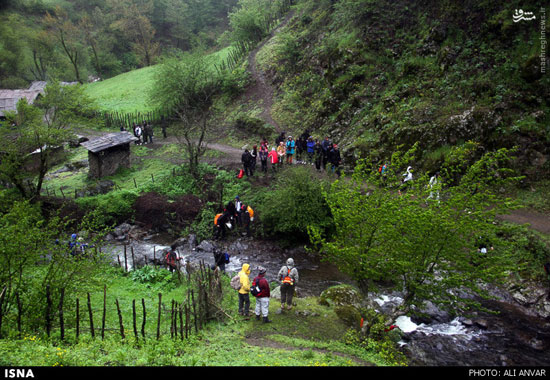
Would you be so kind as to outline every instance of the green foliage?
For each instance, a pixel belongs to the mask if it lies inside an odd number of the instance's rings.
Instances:
[[[44,317],[46,309],[46,291],[49,289],[53,306],[59,303],[61,288],[67,297],[74,295],[77,289],[84,287],[88,284],[97,267],[97,262],[85,257],[76,258],[70,255],[66,240],[62,237],[63,222],[56,217],[48,221],[43,220],[39,205],[32,205],[26,201],[14,203],[10,210],[0,217],[0,240],[1,260],[0,282],[5,289],[5,300],[2,308],[3,320],[3,326],[15,326],[15,320],[20,306],[23,316],[21,323],[23,330],[35,330],[39,326],[44,326]]]
[[[448,289],[465,288],[477,294],[486,295],[479,281],[497,282],[505,278],[507,271],[518,267],[509,243],[498,237],[494,215],[511,207],[511,202],[495,195],[494,190],[518,181],[508,169],[510,153],[503,149],[495,153],[486,154],[468,168],[457,186],[441,187],[441,178],[438,186],[430,188],[426,177],[416,177],[411,187],[398,194],[391,187],[399,183],[400,173],[390,169],[386,180],[380,177],[375,166],[368,161],[360,161],[350,181],[336,181],[324,195],[333,215],[336,232],[327,238],[317,227],[309,227],[310,237],[327,258],[343,271],[358,281],[364,291],[374,291],[377,282],[383,281],[405,291],[404,309],[409,309],[413,305],[421,306],[425,299],[455,310],[476,305],[470,301],[449,293]],[[476,257],[476,239],[483,236],[499,247],[490,257]],[[397,168],[405,167],[414,157],[414,149],[404,153],[395,153],[391,164]]]
[[[144,267],[134,270],[130,274],[130,278],[134,281],[142,284],[146,284],[150,287],[154,287],[158,289],[168,286],[175,286],[174,277],[169,271],[149,266],[144,266]]]
[[[280,172],[273,189],[264,194],[258,205],[258,214],[261,221],[261,230],[264,235],[278,238],[289,241],[303,241],[307,236],[307,229],[314,226],[321,231],[329,231],[332,225],[331,213],[322,194],[327,185],[323,182],[314,180],[312,172],[309,168],[297,167],[299,168],[288,168]]]
[[[107,194],[88,197],[77,198],[75,202],[86,211],[91,224],[97,226],[113,226],[125,221],[133,216],[133,205],[138,196],[137,191],[122,190],[111,192]]]
[[[17,112],[8,112],[6,116],[9,127],[0,129],[0,137],[5,143],[3,160],[0,164],[0,178],[14,185],[23,196],[32,199],[39,196],[45,175],[52,165],[56,149],[60,147],[73,136],[72,129],[77,123],[82,126],[88,124],[92,120],[93,104],[83,93],[81,86],[63,86],[58,82],[49,82],[44,91],[44,95],[37,100],[35,105],[28,104],[26,98],[22,98],[17,104]]]

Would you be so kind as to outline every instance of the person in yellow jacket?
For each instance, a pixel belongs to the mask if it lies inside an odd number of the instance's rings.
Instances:
[[[244,263],[241,270],[238,274],[240,278],[241,287],[238,292],[239,304],[239,314],[244,316],[247,320],[249,317],[250,299],[249,295],[250,291],[250,280],[249,276],[251,272],[249,263]]]

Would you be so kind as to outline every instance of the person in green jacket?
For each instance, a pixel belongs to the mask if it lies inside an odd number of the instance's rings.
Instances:
[[[250,291],[250,280],[249,276],[251,271],[250,270],[250,264],[244,263],[241,270],[238,274],[240,278],[241,287],[238,292],[239,304],[239,314],[244,316],[247,320],[249,317],[250,299],[249,295]]]

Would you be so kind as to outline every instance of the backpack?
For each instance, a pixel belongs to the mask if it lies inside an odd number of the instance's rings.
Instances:
[[[284,284],[288,284],[293,285],[294,283],[293,279],[290,276],[291,268],[286,267],[288,271],[287,276],[283,276],[282,283]]]
[[[250,291],[252,295],[256,297],[261,291],[260,287],[259,286],[259,282],[258,278],[255,278],[252,283]]]
[[[224,254],[224,261],[227,265],[230,261],[230,253],[229,255],[226,251]]]
[[[244,174],[244,171],[245,170],[241,169],[238,174],[237,177],[237,178],[241,179],[242,178]]]
[[[230,282],[230,286],[234,289],[238,291],[239,289],[240,291],[241,285],[239,273],[232,278]]]

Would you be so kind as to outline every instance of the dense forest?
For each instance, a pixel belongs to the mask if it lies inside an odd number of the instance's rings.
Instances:
[[[2,44],[0,48],[0,78],[1,88],[25,88],[30,81],[56,78],[60,80],[86,82],[91,77],[105,79],[130,70],[156,63],[162,54],[174,50],[186,51],[201,46],[208,48],[226,43],[223,33],[227,28],[229,13],[236,4],[237,0],[179,1],[164,0],[130,1],[77,1],[16,0],[3,3],[0,37]]]

